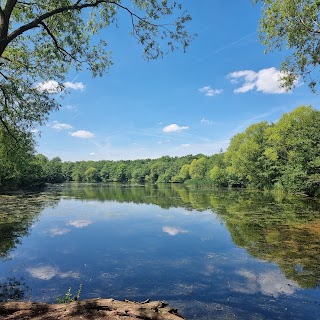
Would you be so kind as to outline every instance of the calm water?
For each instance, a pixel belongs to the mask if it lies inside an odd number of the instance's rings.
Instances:
[[[82,283],[81,298],[104,297],[139,300],[158,299],[167,301],[189,319],[320,319],[320,203],[314,200],[294,197],[278,198],[260,193],[236,191],[189,190],[179,185],[151,186],[128,186],[93,184],[66,184],[53,187],[39,194],[23,196],[0,196],[0,300],[32,300],[54,302],[71,287],[74,295]]]

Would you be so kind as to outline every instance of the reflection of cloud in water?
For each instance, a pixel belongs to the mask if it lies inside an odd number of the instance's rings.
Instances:
[[[55,227],[57,228],[53,228],[48,232],[52,235],[50,236],[59,236],[64,235],[70,232],[70,230],[65,228],[61,228]]]
[[[206,276],[213,276],[211,275],[219,273],[222,271],[217,268],[217,267],[212,264],[207,264],[206,266],[205,264],[205,269],[201,271],[201,275],[202,274]]]
[[[182,233],[189,233],[187,232],[189,231],[178,228],[166,226],[162,228],[162,230],[165,234],[166,233],[171,236],[175,236]]]
[[[246,283],[234,283],[232,289],[237,292],[245,293],[249,294],[260,293],[266,295],[277,297],[282,294],[288,295],[292,295],[299,287],[295,282],[286,279],[282,273],[275,271],[268,271],[256,274],[247,270],[242,270],[237,273],[246,278]]]
[[[71,278],[78,279],[81,275],[77,272],[67,271],[69,272],[60,272],[58,268],[50,266],[38,266],[40,267],[27,268],[27,270],[33,278],[39,279],[42,280],[50,280],[56,276],[63,279],[67,278]]]
[[[63,279],[67,278],[71,278],[78,279],[80,276],[81,275],[77,272],[69,271],[67,272],[59,272],[57,275],[58,277]]]
[[[93,221],[87,220],[71,220],[73,221],[69,221],[67,225],[68,225],[78,228],[83,228],[88,226],[93,223],[91,222]]]
[[[27,270],[31,275],[32,277],[43,280],[49,280],[53,278],[57,273],[58,272],[57,268],[55,268],[48,266],[39,266],[41,267],[28,268]]]

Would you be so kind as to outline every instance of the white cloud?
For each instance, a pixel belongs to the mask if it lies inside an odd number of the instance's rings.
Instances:
[[[162,230],[165,234],[166,233],[171,236],[175,236],[182,233],[186,233],[189,231],[178,228],[166,226],[162,228]]]
[[[236,93],[244,93],[255,89],[261,92],[271,94],[283,94],[288,92],[285,89],[281,87],[281,79],[284,75],[284,73],[279,71],[276,68],[272,67],[267,69],[263,69],[257,72],[251,70],[247,70],[232,72],[228,76],[231,82],[235,84],[240,82],[244,83],[233,91]],[[298,84],[299,80],[295,83]]]
[[[191,144],[181,144],[181,147],[186,148],[188,148],[192,146]]]
[[[203,118],[202,118],[200,122],[203,123],[208,124],[212,124],[213,122],[213,121]]]
[[[60,85],[57,81],[53,80],[48,80],[50,81],[39,82],[41,83],[36,84],[36,88],[37,90],[42,92],[45,91],[52,94],[61,92],[63,90],[63,86]]]
[[[56,121],[55,121],[52,127],[53,129],[60,130],[73,129],[73,126],[69,125],[71,124],[60,123]]]
[[[179,126],[176,124],[171,124],[167,126],[166,125],[163,129],[163,132],[167,133],[176,132],[181,132],[183,130],[189,129],[189,127],[187,126]]]
[[[87,220],[72,220],[74,221],[69,221],[67,225],[74,226],[72,227],[79,228],[83,228],[88,226],[93,223],[91,222],[93,221]]]
[[[74,137],[87,139],[94,138],[95,136],[94,134],[88,131],[82,130],[77,130],[79,131],[71,132],[69,134]]]
[[[64,107],[68,110],[72,111],[76,111],[77,110],[77,106],[73,105],[67,105]]]
[[[40,91],[45,91],[49,93],[53,94],[61,92],[66,88],[68,89],[79,90],[83,91],[85,89],[85,85],[81,82],[75,82],[77,83],[70,82],[66,82],[63,84],[59,84],[57,81],[53,80],[50,80],[46,81],[37,83],[35,87]]]
[[[220,94],[223,92],[223,89],[213,89],[209,86],[204,86],[206,87],[203,87],[197,90],[200,92],[205,94],[205,96],[211,96],[209,97],[214,96]]]
[[[64,84],[65,88],[69,88],[70,89],[83,91],[85,89],[85,85],[81,82],[65,82]]]

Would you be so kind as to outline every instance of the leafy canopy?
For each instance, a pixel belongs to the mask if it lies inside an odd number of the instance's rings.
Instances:
[[[283,62],[281,68],[284,73],[283,82],[283,86],[289,90],[294,87],[296,81],[300,76],[307,83],[313,92],[317,92],[317,88],[320,79],[319,75],[320,53],[320,0],[261,0],[262,4],[262,16],[260,22],[260,37],[262,42],[266,47],[268,51],[288,49],[289,55]],[[254,4],[260,1],[254,0]]]
[[[170,0],[133,0],[129,1],[91,0],[53,0],[49,1],[35,0],[30,1],[2,0],[0,4],[0,127],[5,130],[14,138],[19,139],[10,128],[24,132],[29,132],[36,126],[45,122],[50,112],[59,108],[55,95],[64,91],[66,75],[71,68],[78,70],[87,69],[95,76],[102,76],[112,64],[107,42],[99,36],[100,31],[116,23],[119,15],[127,15],[131,25],[131,33],[143,47],[145,59],[156,59],[171,51],[181,47],[185,50],[193,38],[185,29],[185,24],[192,18],[183,10],[182,5]],[[49,86],[42,86],[45,81]]]

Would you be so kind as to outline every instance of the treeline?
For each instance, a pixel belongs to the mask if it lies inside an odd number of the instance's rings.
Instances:
[[[224,155],[221,153],[209,157],[201,154],[195,156],[191,155],[180,157],[174,157],[164,156],[158,159],[131,160],[115,161],[104,160],[100,161],[90,161],[62,162],[60,158],[55,156],[51,161],[42,155],[35,156],[35,160],[41,169],[38,173],[41,171],[43,182],[56,183],[67,181],[86,182],[108,182],[137,183],[141,184],[148,183],[159,183],[184,182],[190,179],[194,181],[208,179],[210,170],[213,166],[222,164]]]
[[[241,187],[261,189],[272,189],[291,192],[301,192],[314,196],[320,196],[320,111],[307,106],[300,106],[290,113],[283,115],[280,120],[274,123],[261,122],[250,126],[245,131],[234,136],[226,152],[209,156],[201,155],[189,155],[181,157],[173,157],[165,156],[157,159],[111,161],[89,161],[63,162],[57,157],[50,160],[42,155],[34,155],[27,143],[18,153],[15,149],[12,154],[13,160],[1,161],[0,188],[24,187],[46,183],[58,183],[66,181],[89,182],[153,183],[185,183],[197,185],[224,187]]]

